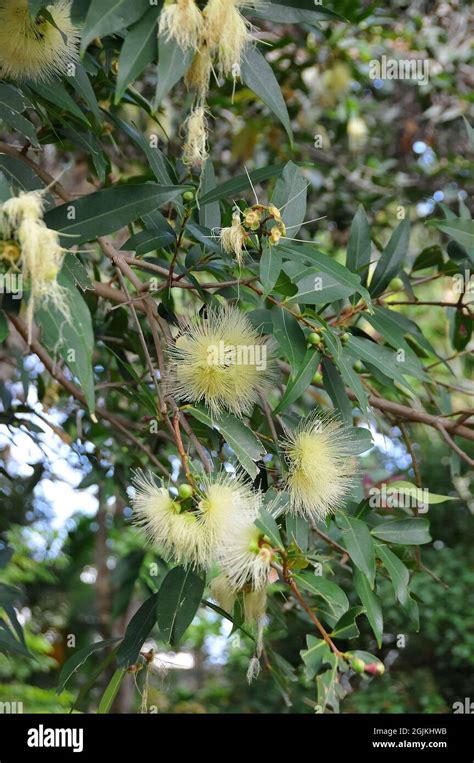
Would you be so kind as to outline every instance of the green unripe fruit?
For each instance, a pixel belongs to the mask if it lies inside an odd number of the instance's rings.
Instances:
[[[354,658],[351,663],[351,666],[354,671],[361,674],[365,672],[365,663],[359,658]]]
[[[191,202],[194,200],[195,196],[193,191],[187,191],[183,193],[183,201],[186,202]]]
[[[190,485],[186,483],[183,483],[179,485],[178,492],[179,497],[184,500],[190,498],[193,494],[193,489]]]
[[[311,332],[308,336],[308,342],[316,346],[320,345],[322,340],[320,336],[315,332]]]
[[[340,339],[343,344],[347,343],[351,336],[350,333],[346,332],[344,332],[340,335]]]
[[[321,383],[323,378],[321,373],[319,371],[315,373],[312,379],[312,383],[315,384],[319,384]]]
[[[358,360],[354,363],[353,367],[354,369],[357,373],[361,373],[363,370],[363,365],[361,361],[359,360]]]
[[[389,290],[394,291],[399,291],[403,289],[404,288],[404,284],[402,279],[398,277],[395,277],[390,281],[389,286]]]

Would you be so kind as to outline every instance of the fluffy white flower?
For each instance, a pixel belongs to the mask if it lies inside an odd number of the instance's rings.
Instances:
[[[271,354],[265,339],[255,330],[247,317],[235,307],[226,306],[225,308],[210,310],[207,319],[202,318],[186,326],[170,351],[174,364],[170,374],[170,385],[175,397],[181,401],[204,402],[213,415],[217,416],[225,409],[239,416],[250,414],[260,391],[266,390],[273,379]]]
[[[151,474],[146,475],[139,469],[134,475],[132,481],[135,489],[130,499],[133,507],[137,524],[142,526],[149,540],[163,551],[165,556],[181,564],[189,564],[200,567],[208,567],[212,562],[209,540],[205,533],[205,528],[200,524],[196,512],[182,511],[180,502],[172,498],[168,490],[162,485],[157,485]]]
[[[341,505],[351,486],[355,468],[355,461],[352,455],[352,440],[350,428],[337,418],[327,414],[316,412],[304,419],[294,433],[287,432],[287,440],[281,444],[285,452],[289,470],[286,482],[286,487],[290,495],[290,512],[314,519],[322,519],[328,514],[336,511]]]
[[[236,592],[248,587],[254,592],[263,592],[267,586],[273,556],[271,545],[264,541],[262,531],[257,528],[254,522],[259,512],[246,512],[234,516],[232,523],[229,527],[218,549],[218,559],[220,566],[228,581],[230,588]]]

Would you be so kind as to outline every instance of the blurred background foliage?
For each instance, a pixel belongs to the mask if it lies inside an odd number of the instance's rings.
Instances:
[[[267,55],[284,93],[295,134],[293,150],[271,112],[242,85],[232,98],[232,83],[210,93],[213,168],[221,182],[244,170],[293,159],[305,167],[310,186],[307,219],[326,218],[301,230],[302,237],[315,238],[337,259],[345,252],[350,224],[359,204],[364,206],[381,246],[385,245],[397,220],[397,207],[408,206],[413,226],[408,271],[414,267],[419,274],[457,272],[443,237],[424,222],[440,215],[439,203],[464,217],[473,191],[472,158],[462,117],[472,115],[473,77],[469,3],[391,0],[385,4],[348,0],[328,4],[348,21],[295,26],[259,21],[259,38],[271,44]],[[131,525],[126,493],[134,449],[112,438],[100,424],[91,431],[99,452],[92,456],[64,437],[35,431],[31,421],[3,420],[1,439],[0,540],[16,549],[12,557],[0,547],[0,582],[19,588],[21,620],[33,657],[0,655],[0,700],[21,701],[30,712],[61,712],[91,683],[89,694],[77,701],[78,710],[94,709],[113,670],[107,665],[98,683],[93,681],[104,655],[93,655],[60,696],[55,693],[60,668],[67,656],[69,634],[79,649],[96,639],[121,635],[133,612],[155,587],[148,564],[157,561],[158,579],[165,569]],[[383,592],[386,620],[383,655],[388,670],[382,678],[355,677],[342,712],[451,712],[453,703],[471,694],[474,653],[474,572],[472,568],[472,501],[469,488],[472,471],[460,476],[459,462],[433,432],[413,426],[411,430],[424,481],[436,493],[459,496],[461,500],[429,508],[434,545],[423,550],[423,561],[432,574],[419,573],[415,585],[421,616],[420,633],[397,604],[388,581]],[[314,681],[307,681],[298,653],[305,648],[306,619],[289,600],[284,603],[285,620],[280,615],[282,592],[276,588],[269,611],[266,639],[289,683],[282,686],[264,671],[250,687],[242,681],[251,653],[250,641],[229,632],[229,625],[209,609],[201,609],[176,655],[157,646],[161,666],[126,677],[114,707],[121,712],[136,711],[147,682],[149,707],[168,712],[314,712]],[[402,311],[418,323],[441,357],[457,356],[449,363],[458,386],[447,368],[436,366],[437,379],[450,391],[453,411],[467,399],[460,379],[473,376],[469,342],[456,346],[454,312],[420,306]],[[180,83],[163,102],[156,119],[128,100],[114,112],[145,134],[156,131],[172,156],[179,156],[183,105],[189,97]],[[13,373],[7,357],[0,356],[1,388],[5,411],[12,396],[21,400],[24,377],[35,382],[43,409],[71,435],[81,422],[55,407],[62,393],[53,381],[45,385],[41,367],[30,359]],[[414,478],[400,430],[385,426],[386,437],[363,460],[363,470],[374,483],[400,474]],[[368,79],[370,59],[403,54],[425,56],[432,61],[428,83]],[[109,147],[109,180],[148,172],[141,154],[125,134],[104,121],[102,137]],[[104,105],[109,105],[107,79],[116,71],[119,40],[94,53],[102,68]],[[94,178],[90,155],[75,148],[74,185],[88,189]],[[419,300],[455,300],[447,279],[438,278],[417,289]],[[102,315],[86,293],[103,337],[121,333],[121,310]],[[154,91],[156,68],[151,64],[133,86],[147,98]],[[107,397],[116,412],[127,412],[134,402],[118,392]],[[362,621],[359,648],[374,649],[373,635]],[[47,156],[52,175],[65,158],[57,146]],[[96,350],[97,374],[103,370],[112,357],[103,346]],[[427,268],[415,263],[416,255],[434,246]]]

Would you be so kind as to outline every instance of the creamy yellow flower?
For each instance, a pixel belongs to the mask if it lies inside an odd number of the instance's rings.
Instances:
[[[273,373],[271,353],[266,340],[254,329],[247,316],[234,307],[228,306],[210,310],[207,318],[201,318],[186,326],[170,350],[171,357],[174,362],[170,372],[169,389],[178,400],[196,402],[202,401],[210,410],[212,415],[217,416],[225,409],[239,416],[251,413],[260,391],[267,389],[273,378]]]
[[[290,495],[290,512],[303,515],[312,519],[322,519],[339,508],[350,489],[355,469],[355,462],[352,456],[352,441],[350,429],[338,419],[329,415],[316,412],[305,419],[295,433],[287,433],[288,438],[282,445],[286,455],[289,471],[286,481],[286,487]]]
[[[198,521],[203,528],[213,550],[214,559],[219,554],[221,549],[226,548],[233,531],[232,528],[245,517],[251,517],[256,516],[260,503],[260,494],[253,491],[250,485],[244,481],[242,477],[235,474],[222,473],[217,475],[207,475],[202,479],[201,496],[198,506]]]
[[[35,310],[40,305],[50,301],[64,315],[65,321],[70,319],[69,310],[65,299],[66,291],[56,280],[61,268],[66,250],[60,245],[58,233],[48,228],[42,219],[44,199],[40,191],[24,193],[20,192],[19,196],[10,198],[0,206],[0,229],[3,239],[14,239],[18,244],[20,252],[19,264],[26,286],[30,293],[27,311],[28,341],[31,341],[32,325]]]
[[[236,592],[248,585],[252,591],[261,591],[267,588],[273,553],[270,545],[263,540],[263,533],[255,526],[254,521],[258,516],[258,512],[243,512],[235,516],[225,535],[218,549],[218,559],[220,567],[226,576],[230,587]]]
[[[159,34],[164,36],[168,40],[173,38],[183,50],[187,50],[188,48],[197,49],[201,41],[201,36],[203,28],[203,15],[194,0],[176,0],[176,2],[168,3],[163,9],[160,15],[159,26]]]
[[[26,79],[44,81],[56,74],[66,73],[67,65],[77,59],[77,47],[79,32],[72,22],[70,13],[71,5],[70,0],[64,0],[45,6],[54,23],[40,15],[35,19],[30,16],[28,0],[5,0],[0,6],[0,75],[18,81]]]
[[[202,166],[208,157],[207,142],[208,129],[204,106],[197,106],[189,115],[185,121],[184,125],[185,135],[185,141],[183,149],[183,163],[193,166]]]
[[[195,512],[181,511],[180,502],[172,498],[168,490],[162,484],[158,485],[151,474],[144,474],[141,470],[137,470],[132,479],[134,490],[130,498],[134,510],[135,520],[143,529],[149,541],[161,549],[165,556],[180,564],[189,564],[200,567],[206,567],[213,562],[210,553],[210,545]]]
[[[239,265],[241,265],[243,261],[243,253],[248,234],[244,227],[242,226],[239,212],[232,215],[232,225],[221,229],[219,234],[219,238],[222,249],[227,254],[234,255]]]

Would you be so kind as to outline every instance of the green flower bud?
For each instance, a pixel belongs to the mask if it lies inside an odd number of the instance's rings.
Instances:
[[[184,500],[190,498],[193,494],[193,489],[190,485],[186,483],[183,483],[179,485],[178,492],[179,497]]]

